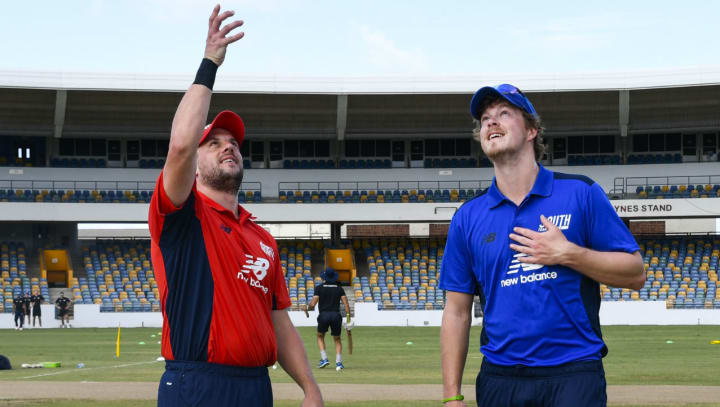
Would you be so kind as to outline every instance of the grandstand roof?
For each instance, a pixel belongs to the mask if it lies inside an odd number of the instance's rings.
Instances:
[[[512,83],[524,90],[541,92],[554,91],[636,89],[720,84],[720,67],[665,70],[650,70],[619,72],[597,72],[550,74],[491,73],[468,76],[417,77],[409,76],[363,77],[306,77],[242,76],[220,75],[215,86],[217,92],[267,93],[371,94],[462,93],[472,92],[482,85],[507,82]],[[174,91],[184,91],[193,78],[192,71],[186,75],[165,75],[59,72],[0,71],[0,87],[59,89]]]
[[[463,93],[444,92],[428,93],[419,93],[354,94],[347,97],[343,113],[339,115],[341,95],[281,93],[279,85],[275,90],[261,93],[222,93],[214,95],[211,107],[211,116],[225,108],[238,112],[246,122],[248,139],[337,139],[339,127],[344,127],[346,139],[360,138],[467,137],[472,126],[468,105],[472,90],[467,82]],[[43,136],[70,137],[167,138],[174,113],[183,94],[173,91],[86,90],[80,89],[60,90],[26,87],[0,88],[0,135]],[[636,89],[627,91],[627,104],[620,103],[622,91],[605,89],[565,91],[535,91],[531,97],[534,105],[542,117],[549,136],[577,134],[620,134],[622,112],[626,112],[630,132],[716,131],[720,126],[720,69],[717,73],[718,84]],[[12,81],[0,73],[0,83]],[[183,90],[191,78],[182,78]],[[117,86],[122,89],[123,80],[117,79]],[[367,91],[376,85],[368,84]]]

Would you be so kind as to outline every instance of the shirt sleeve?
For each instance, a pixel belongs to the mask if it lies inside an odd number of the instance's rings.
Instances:
[[[631,253],[639,251],[639,247],[636,241],[622,220],[617,214],[601,187],[595,182],[590,188],[588,194],[587,210],[588,217],[588,247],[597,251],[615,251]]]
[[[175,206],[171,201],[164,190],[163,183],[163,172],[161,171],[157,181],[153,195],[151,199],[148,218],[148,225],[152,241],[161,242],[161,235],[166,232],[176,240],[190,230],[181,226],[195,216],[194,206],[196,191],[196,184],[194,184],[188,198],[181,206]],[[162,230],[169,227],[172,230]]]
[[[341,287],[340,286],[336,287],[338,288],[340,295],[340,297],[342,297],[346,296],[345,290]]]
[[[281,264],[278,256],[273,261],[274,274],[273,279],[273,290],[272,297],[273,295],[272,308],[274,310],[280,310],[285,309],[291,306],[291,303]],[[274,249],[276,254],[280,253],[273,238]]]
[[[474,294],[476,290],[476,279],[472,267],[472,260],[468,247],[467,237],[464,231],[463,224],[463,216],[460,210],[453,217],[450,225],[446,245],[443,256],[439,281],[439,287],[445,290],[470,294]]]

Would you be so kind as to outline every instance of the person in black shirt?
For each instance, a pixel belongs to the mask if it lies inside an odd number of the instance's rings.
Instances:
[[[23,311],[26,318],[27,318],[27,323],[29,327],[30,321],[31,301],[30,291],[26,291],[24,297],[24,304]]]
[[[55,302],[61,322],[61,328],[70,327],[69,320],[69,307],[72,302],[70,299],[64,296],[64,292],[60,292],[60,297],[57,298]]]
[[[41,314],[41,305],[45,300],[41,293],[37,293],[31,296],[30,298],[32,305],[32,326],[35,327],[35,322],[37,317],[39,326],[42,327]]]
[[[19,295],[13,299],[13,308],[15,327],[16,330],[23,330],[24,320],[24,307],[25,301],[24,296]]]
[[[315,305],[319,303],[318,328],[317,341],[321,354],[321,358],[318,367],[323,368],[329,364],[325,344],[325,335],[329,327],[335,343],[336,357],[336,370],[341,370],[345,367],[342,362],[342,345],[341,338],[342,318],[339,307],[340,301],[342,301],[348,318],[348,326],[350,326],[350,310],[348,300],[342,287],[337,283],[338,277],[337,272],[329,268],[320,275],[324,279],[324,283],[316,287],[313,298],[306,309],[313,309]]]

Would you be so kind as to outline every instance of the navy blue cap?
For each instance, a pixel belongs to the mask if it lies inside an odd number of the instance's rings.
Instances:
[[[474,95],[471,101],[470,108],[471,115],[477,120],[481,119],[481,112],[478,111],[482,103],[488,96],[493,95],[499,96],[518,108],[532,115],[538,115],[528,98],[515,86],[508,84],[502,84],[495,87],[484,87],[478,90]]]
[[[337,281],[339,277],[338,273],[334,270],[332,268],[328,268],[321,274],[321,278],[325,281],[329,283],[332,283]]]

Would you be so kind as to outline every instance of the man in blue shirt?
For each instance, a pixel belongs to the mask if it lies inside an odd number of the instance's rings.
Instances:
[[[551,172],[537,163],[544,151],[540,118],[529,100],[514,85],[480,88],[471,101],[471,113],[477,122],[473,135],[494,165],[495,177],[492,185],[479,196],[465,203],[452,218],[443,259],[439,286],[447,292],[441,332],[444,402],[447,407],[465,406],[460,389],[468,345],[471,306],[474,294],[480,296],[484,312],[481,346],[484,360],[476,381],[477,406],[606,406],[606,386],[601,359],[607,352],[601,333],[599,319],[600,296],[599,283],[635,289],[643,287],[645,277],[642,259],[636,242],[609,202],[602,188],[587,177]]]

